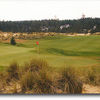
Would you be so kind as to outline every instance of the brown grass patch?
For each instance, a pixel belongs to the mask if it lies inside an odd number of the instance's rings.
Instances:
[[[69,67],[68,68],[64,68],[61,72],[61,77],[59,79],[59,86],[63,92],[64,93],[68,93],[72,94],[77,93],[77,94],[82,93],[82,89],[83,85],[81,81],[80,82],[79,77],[77,77],[76,73],[75,75],[75,70],[73,68]]]

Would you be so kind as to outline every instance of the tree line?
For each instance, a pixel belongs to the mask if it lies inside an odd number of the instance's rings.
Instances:
[[[66,33],[86,33],[90,32],[91,33],[100,32],[100,18],[82,18],[84,19],[80,19],[74,20],[76,19],[70,20],[40,20],[24,21],[0,21],[0,30],[4,32],[21,32],[21,33],[25,32],[29,33],[36,32],[51,32]]]

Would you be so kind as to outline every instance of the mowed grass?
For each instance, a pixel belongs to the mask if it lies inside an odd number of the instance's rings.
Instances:
[[[74,36],[76,37],[61,36],[57,35],[59,36],[46,37],[41,39],[28,40],[22,43],[17,43],[17,45],[15,46],[13,46],[8,43],[0,43],[0,69],[2,70],[6,68],[12,61],[16,61],[21,65],[25,64],[23,63],[27,61],[28,61],[33,58],[42,58],[48,61],[50,65],[54,67],[59,68],[66,66],[81,67],[91,66],[96,65],[100,65],[100,36]],[[39,47],[36,45],[36,41],[39,41]],[[38,50],[39,49],[39,52]]]

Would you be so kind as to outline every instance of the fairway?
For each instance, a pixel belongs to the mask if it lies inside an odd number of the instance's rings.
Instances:
[[[17,45],[15,46],[13,46],[8,43],[0,43],[0,68],[1,70],[6,68],[12,61],[16,61],[21,65],[23,65],[25,61],[26,62],[33,58],[42,58],[47,60],[51,66],[59,68],[66,66],[81,67],[87,66],[100,65],[100,36],[72,36],[74,37],[63,36],[57,35],[59,36],[49,36],[41,39],[27,40],[25,42],[21,43],[17,43]],[[38,48],[36,44],[36,41],[39,41],[39,54],[37,51]]]

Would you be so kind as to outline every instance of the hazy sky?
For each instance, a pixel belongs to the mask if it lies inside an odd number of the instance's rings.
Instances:
[[[63,19],[74,19],[81,18],[81,17],[83,13],[87,16],[85,17],[100,17],[100,0],[0,0],[0,20],[36,20],[47,19],[51,19],[55,17],[53,16],[58,16],[56,17],[62,20]]]

